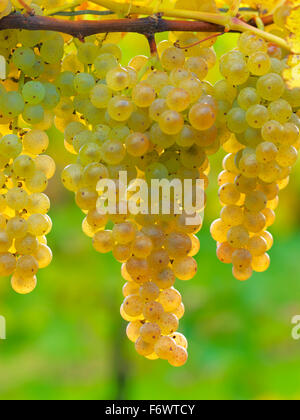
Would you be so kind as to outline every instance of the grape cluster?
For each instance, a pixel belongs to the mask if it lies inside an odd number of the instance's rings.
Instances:
[[[60,35],[45,33],[25,31],[1,31],[1,52],[7,59],[7,79],[0,84],[0,186],[1,190],[0,201],[0,276],[12,275],[11,283],[14,290],[19,293],[24,294],[31,292],[35,288],[37,280],[36,276],[38,269],[47,267],[52,259],[52,253],[47,244],[46,236],[52,228],[52,222],[48,214],[50,207],[50,201],[45,192],[48,185],[48,180],[52,178],[55,172],[55,161],[45,153],[49,144],[49,140],[46,130],[52,126],[55,114],[54,110],[60,100],[60,94],[56,86],[48,81],[52,78],[45,75],[46,67],[51,65],[45,63],[46,55],[42,59],[42,51],[46,44],[54,39],[56,45],[59,39],[62,52],[64,41]],[[60,69],[61,52],[55,59]]]
[[[223,147],[228,154],[223,161],[223,171],[219,177],[219,197],[222,207],[221,218],[215,221],[211,227],[212,236],[218,242],[217,255],[221,262],[233,264],[233,276],[242,281],[249,279],[253,272],[262,272],[268,269],[270,262],[268,252],[273,244],[273,237],[267,230],[275,221],[275,211],[279,202],[278,193],[287,186],[292,167],[296,163],[300,146],[299,136],[300,122],[297,112],[300,107],[300,89],[287,89],[281,73],[287,65],[283,51],[275,45],[269,45],[262,39],[250,33],[245,33],[240,36],[237,50],[232,51],[221,58],[220,69],[225,79],[218,82],[215,86],[215,93],[218,100],[219,110],[218,119],[226,122],[228,129],[232,134],[231,138],[224,143]]]
[[[211,96],[212,86],[204,81],[209,69],[216,61],[206,57],[215,57],[213,50],[208,54],[209,48],[180,49],[165,41],[158,46],[160,60],[154,60],[144,56],[133,57],[128,66],[120,66],[121,52],[117,45],[107,44],[98,47],[94,41],[78,45],[78,60],[90,69],[86,72],[63,72],[56,82],[63,97],[62,101],[72,116],[76,115],[79,120],[69,122],[65,128],[65,147],[72,153],[77,155],[77,162],[66,167],[62,174],[62,181],[66,188],[75,193],[76,203],[86,215],[82,225],[84,233],[93,238],[93,247],[100,253],[112,252],[115,259],[122,263],[122,276],[126,282],[123,288],[124,301],[121,307],[121,315],[128,323],[127,334],[139,354],[149,359],[165,358],[174,366],[184,365],[187,358],[187,341],[178,331],[179,319],[185,314],[181,295],[174,287],[176,278],[184,281],[192,279],[198,270],[194,257],[201,247],[196,234],[201,228],[202,220],[192,225],[185,223],[188,216],[182,199],[182,214],[177,214],[171,206],[170,214],[165,215],[160,209],[157,214],[143,213],[134,216],[129,212],[104,215],[97,210],[97,202],[103,191],[98,191],[97,186],[99,180],[108,178],[114,181],[118,191],[119,172],[125,171],[131,184],[141,179],[150,184],[153,179],[182,180],[203,180],[203,191],[208,185],[209,162],[208,156],[220,149],[220,128],[216,125],[217,107],[215,99]]]
[[[46,133],[38,130],[30,130],[21,134],[21,138],[14,134],[4,135],[0,140],[0,157],[1,161],[0,182],[1,186],[0,209],[0,276],[12,275],[11,283],[13,288],[17,293],[26,294],[32,291],[36,285],[36,274],[39,268],[43,268],[49,265],[52,259],[52,253],[47,244],[46,236],[52,228],[52,223],[48,213],[50,206],[49,198],[43,192],[48,184],[48,179],[53,176],[55,168],[52,158],[43,154],[48,144],[48,137]]]

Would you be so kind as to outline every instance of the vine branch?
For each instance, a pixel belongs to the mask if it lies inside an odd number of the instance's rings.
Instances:
[[[0,20],[0,30],[10,29],[45,30],[53,31],[68,34],[76,38],[82,39],[88,36],[103,33],[117,32],[132,33],[138,33],[147,36],[162,32],[177,31],[216,33],[235,32],[243,32],[248,30],[262,37],[270,42],[276,43],[289,51],[290,49],[286,41],[268,32],[263,31],[258,28],[255,19],[247,23],[237,18],[233,18],[216,14],[208,14],[197,12],[195,18],[200,20],[189,20],[189,14],[184,11],[178,10],[164,14],[164,12],[144,18],[132,18],[108,20],[87,20],[78,21],[57,19],[53,17],[29,14],[13,13],[5,17]],[[183,20],[166,20],[161,17],[166,16],[170,17]],[[102,0],[91,0],[96,3],[102,3]],[[107,0],[105,1],[111,5],[111,1]],[[263,23],[269,25],[269,21]]]
[[[100,33],[117,32],[127,32],[138,33],[146,35],[169,31],[223,32],[225,27],[207,22],[165,20],[160,18],[150,17],[138,19],[129,19],[90,21],[74,21],[58,19],[44,16],[34,16],[16,13],[9,15],[0,20],[0,30],[10,29],[43,30],[48,30],[68,34],[76,38],[82,38]]]

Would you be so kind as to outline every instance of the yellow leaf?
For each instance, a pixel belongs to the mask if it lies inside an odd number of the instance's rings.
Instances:
[[[247,1],[243,1],[243,6],[247,5],[247,6],[258,10],[263,14],[269,14],[273,13],[276,9],[284,3],[284,0],[245,0]]]
[[[1,19],[6,16],[10,14],[12,11],[13,10],[12,3],[9,1],[6,7],[0,14],[0,19]]]
[[[300,87],[300,55],[295,54],[291,54],[288,58],[287,62],[288,68],[284,70],[283,75],[286,81],[289,88],[291,88]]]
[[[241,0],[216,0],[216,4],[218,8],[224,8],[229,9],[229,12],[235,11],[239,8],[241,4]]]
[[[293,4],[293,9],[292,9],[290,14],[287,19],[286,28],[289,33],[287,40],[292,49],[292,51],[296,54],[300,54],[300,29],[299,31],[300,23],[300,0],[295,0]]]
[[[284,1],[285,0],[243,0],[239,2],[238,0],[216,0],[217,7],[221,8],[227,6],[230,10],[234,10],[236,7],[238,3],[240,3],[240,7],[247,7],[252,8],[258,10],[263,14],[271,13],[275,11],[277,7],[281,6]]]
[[[178,0],[176,3],[175,7],[176,9],[189,10],[205,12],[216,13],[218,11],[215,0]]]

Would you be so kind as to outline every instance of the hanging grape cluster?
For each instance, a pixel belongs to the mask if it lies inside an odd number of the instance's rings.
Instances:
[[[80,120],[68,122],[65,129],[65,143],[67,150],[78,155],[77,162],[66,167],[62,174],[62,181],[66,188],[74,192],[77,205],[86,213],[83,223],[83,231],[93,239],[94,248],[101,253],[112,252],[115,259],[122,263],[122,276],[126,282],[123,288],[124,301],[121,307],[121,315],[128,322],[127,335],[134,343],[138,353],[150,359],[162,358],[177,366],[184,364],[187,357],[187,342],[183,335],[178,332],[179,320],[185,313],[181,295],[174,287],[176,278],[183,281],[189,280],[197,274],[197,264],[194,258],[201,246],[195,234],[202,228],[202,221],[191,226],[186,223],[187,214],[182,203],[182,214],[163,214],[162,210],[155,215],[149,213],[102,215],[97,208],[97,201],[102,192],[96,190],[99,180],[108,178],[115,181],[117,189],[119,173],[125,171],[129,181],[144,180],[150,185],[152,179],[202,180],[204,190],[208,184],[209,162],[207,156],[217,151],[220,145],[219,134],[222,130],[216,124],[217,109],[216,102],[211,95],[212,86],[203,80],[216,61],[215,52],[208,47],[198,46],[187,50],[174,47],[170,42],[164,42],[159,45],[160,60],[152,60],[144,56],[134,57],[126,68],[120,65],[121,50],[115,45],[98,46],[94,39],[77,46],[79,61],[89,67],[89,72],[63,72],[55,83],[66,96],[62,101],[68,103],[69,115],[72,120],[75,111]],[[112,230],[105,228],[113,222]]]
[[[8,60],[8,70],[9,76],[5,82],[0,85],[0,115],[1,127],[0,150],[0,183],[1,187],[0,206],[0,218],[1,222],[0,231],[0,276],[12,275],[11,281],[13,289],[17,292],[23,294],[29,293],[35,288],[37,280],[36,275],[39,269],[48,266],[52,259],[52,253],[47,244],[46,236],[52,228],[52,223],[48,214],[50,207],[49,197],[44,192],[48,185],[48,180],[52,178],[55,172],[55,161],[45,153],[49,144],[49,139],[45,130],[51,127],[54,114],[50,114],[49,110],[55,107],[59,100],[59,94],[54,85],[36,79],[45,71],[41,59],[34,51],[32,47],[40,41],[41,34],[27,31],[2,31],[0,34],[2,51]]]
[[[279,202],[279,192],[288,185],[291,171],[298,158],[300,120],[297,112],[300,107],[300,95],[298,89],[288,90],[282,77],[282,73],[287,64],[282,50],[274,45],[269,45],[262,39],[250,33],[245,33],[240,36],[237,50],[231,52],[222,57],[220,63],[220,70],[225,79],[217,83],[215,90],[219,106],[219,118],[225,120],[232,136],[223,146],[228,153],[223,162],[224,171],[219,176],[219,197],[222,207],[221,218],[215,221],[211,228],[212,237],[218,242],[217,256],[223,263],[233,263],[233,276],[242,281],[249,279],[253,272],[265,272],[271,263],[268,253],[273,244],[272,234],[267,230],[275,221],[275,211]]]

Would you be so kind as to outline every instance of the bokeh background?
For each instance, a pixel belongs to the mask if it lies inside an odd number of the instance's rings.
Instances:
[[[0,314],[7,319],[7,341],[0,341],[0,400],[37,399],[226,399],[300,399],[300,343],[291,339],[291,318],[300,311],[300,163],[294,170],[289,188],[282,193],[277,222],[271,231],[277,240],[271,253],[272,265],[268,272],[256,275],[247,283],[240,283],[232,278],[230,267],[221,264],[215,257],[215,244],[209,233],[209,225],[219,214],[220,208],[217,196],[217,175],[221,167],[223,151],[213,158],[204,228],[200,234],[201,250],[198,256],[199,272],[193,281],[178,284],[186,306],[186,313],[181,323],[181,329],[189,339],[189,362],[182,368],[173,368],[163,361],[148,361],[138,356],[125,334],[126,323],[119,316],[119,306],[122,301],[121,290],[123,283],[119,274],[120,266],[111,255],[101,256],[94,251],[90,240],[81,231],[82,213],[75,207],[73,195],[64,190],[60,182],[60,172],[65,165],[72,162],[72,157],[64,150],[62,136],[52,129],[49,154],[57,160],[58,172],[48,190],[53,204],[51,214],[55,224],[48,240],[55,256],[52,265],[39,273],[38,288],[29,296],[18,296],[11,290],[8,278],[0,281]],[[148,53],[148,46],[143,36],[127,35],[121,43],[124,54],[123,60],[126,64],[133,55]],[[235,36],[227,35],[218,39],[216,49],[219,56],[236,44]],[[219,75],[216,69],[209,75],[212,82],[218,80]],[[162,40],[167,34],[157,37]]]

